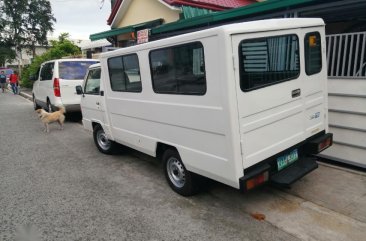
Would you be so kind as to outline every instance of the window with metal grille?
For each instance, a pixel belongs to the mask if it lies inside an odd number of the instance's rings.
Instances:
[[[242,91],[248,91],[272,85],[298,77],[300,73],[299,56],[299,43],[297,35],[284,35],[282,36],[278,36],[244,40],[239,44],[240,84]]]

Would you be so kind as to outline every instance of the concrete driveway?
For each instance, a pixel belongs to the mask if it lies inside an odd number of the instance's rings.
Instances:
[[[164,178],[159,161],[138,152],[129,150],[113,156],[107,156],[99,153],[94,145],[91,133],[85,131],[78,122],[67,122],[63,131],[57,130],[56,125],[51,126],[51,134],[42,133],[42,126],[32,109],[32,103],[18,95],[7,93],[0,96],[0,236],[0,240],[11,240],[22,235],[34,236],[41,240],[325,240],[366,240],[366,174],[361,171],[355,171],[321,163],[319,168],[294,184],[291,189],[281,190],[267,186],[243,195],[237,190],[215,182],[209,183],[207,190],[196,196],[188,198],[182,197],[171,191]]]

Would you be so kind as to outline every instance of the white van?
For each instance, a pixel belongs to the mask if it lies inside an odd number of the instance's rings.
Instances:
[[[33,85],[33,97],[34,109],[37,109],[41,107],[48,109],[48,111],[52,112],[55,106],[64,106],[67,112],[71,112],[80,111],[80,96],[76,95],[75,90],[75,86],[80,85],[82,82],[89,66],[99,62],[98,60],[86,59],[58,59],[55,60],[44,62],[41,66],[36,80]]]
[[[82,86],[76,88],[78,94],[82,95],[81,103],[84,127],[93,132],[96,145],[101,152],[110,154],[117,142],[163,160],[166,178],[172,189],[182,195],[193,195],[197,190],[198,177],[207,177],[245,191],[269,181],[277,185],[288,186],[317,167],[316,159],[312,156],[332,145],[332,134],[328,133],[327,88],[324,23],[321,19],[276,19],[232,24],[159,40],[102,54],[99,64],[91,66]]]

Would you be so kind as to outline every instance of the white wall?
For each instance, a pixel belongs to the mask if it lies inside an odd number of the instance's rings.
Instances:
[[[366,79],[359,79],[331,78],[328,80],[329,100],[329,120],[330,130],[334,135],[334,145],[330,148],[322,152],[322,156],[339,161],[362,167],[366,167]]]

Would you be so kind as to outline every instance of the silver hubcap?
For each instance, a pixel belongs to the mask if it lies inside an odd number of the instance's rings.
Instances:
[[[97,133],[97,141],[99,146],[104,150],[108,150],[110,148],[111,144],[111,143],[108,139],[105,133],[103,132],[105,131],[99,130]]]
[[[167,162],[167,172],[170,180],[177,188],[181,188],[184,186],[185,182],[185,172],[184,168],[182,164],[178,159],[174,157],[170,157],[168,161]]]

